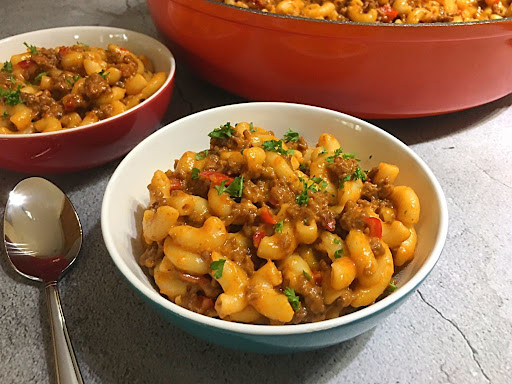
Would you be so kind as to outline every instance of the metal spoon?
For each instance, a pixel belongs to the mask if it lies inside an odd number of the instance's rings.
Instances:
[[[57,382],[61,384],[83,384],[79,369],[65,323],[56,283],[74,262],[80,250],[82,242],[82,232],[80,222],[75,210],[68,198],[60,189],[50,182],[42,178],[32,177],[22,181],[11,191],[6,205],[4,217],[4,241],[7,255],[14,269],[23,276],[33,280],[44,282],[47,301],[51,321]]]

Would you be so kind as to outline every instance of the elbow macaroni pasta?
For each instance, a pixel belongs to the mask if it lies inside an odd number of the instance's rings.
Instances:
[[[147,267],[161,293],[177,304],[199,313],[229,321],[259,324],[292,324],[330,319],[371,304],[394,289],[393,275],[396,269],[413,259],[418,238],[414,226],[420,219],[420,202],[414,190],[407,186],[393,186],[400,170],[397,166],[383,162],[369,172],[363,171],[354,155],[343,151],[338,140],[330,134],[322,134],[313,149],[297,133],[290,130],[281,141],[273,133],[244,122],[233,126],[228,123],[211,132],[210,149],[199,152],[186,151],[176,163],[174,170],[156,170],[149,185],[150,205],[144,213],[142,223],[142,236],[147,249],[140,259],[141,265]]]
[[[0,134],[48,133],[86,125],[120,114],[137,105],[155,93],[166,82],[167,74],[162,72],[155,73],[151,62],[146,56],[138,56],[123,48],[110,44],[107,49],[91,47],[78,43],[72,46],[49,49],[27,45],[28,52],[12,56],[9,61],[0,64]]]
[[[372,23],[376,22],[393,23],[427,23],[450,22],[464,22],[482,20],[494,20],[512,16],[512,4],[510,0],[421,0],[417,1],[403,0],[298,0],[263,0],[259,1],[249,0],[217,0],[227,4],[247,8],[251,8],[267,12],[293,16],[327,20],[348,21]]]

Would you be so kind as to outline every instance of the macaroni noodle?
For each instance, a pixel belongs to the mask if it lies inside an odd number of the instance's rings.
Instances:
[[[292,324],[330,319],[369,305],[396,289],[393,277],[396,267],[401,267],[413,258],[418,238],[414,226],[420,220],[420,202],[414,190],[407,186],[393,186],[400,170],[396,165],[381,163],[369,172],[362,170],[355,155],[343,151],[338,140],[330,134],[322,134],[314,148],[310,148],[299,133],[289,130],[281,140],[271,132],[245,122],[232,126],[228,123],[210,132],[210,149],[198,152],[187,151],[176,161],[174,170],[156,171],[149,185],[150,204],[143,216],[142,235],[147,248],[139,262],[148,269],[161,293],[179,305],[199,313],[231,321],[260,324]],[[131,87],[143,80],[134,78]],[[319,13],[325,8],[315,8]]]

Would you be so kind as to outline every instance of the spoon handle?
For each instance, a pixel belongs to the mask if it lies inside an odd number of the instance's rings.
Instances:
[[[50,319],[52,330],[52,334],[57,381],[58,384],[83,384],[83,382],[66,326],[62,310],[58,291],[56,283],[51,283],[46,285],[45,289],[48,307],[50,314]]]

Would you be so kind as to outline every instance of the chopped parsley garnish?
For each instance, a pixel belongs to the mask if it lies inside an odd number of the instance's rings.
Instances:
[[[74,82],[78,81],[81,77],[80,75],[75,75],[74,77],[73,75],[73,80]]]
[[[274,227],[274,232],[277,233],[282,233],[284,224],[284,220],[281,220],[281,221],[275,224]]]
[[[307,181],[301,178],[298,179],[303,183],[303,189],[301,193],[301,194],[296,197],[296,201],[298,205],[307,205],[308,202],[310,197],[308,195],[308,191],[310,190],[313,192],[318,192],[318,190],[314,182],[308,186]]]
[[[309,218],[305,218],[303,221],[304,226],[305,225],[309,225]]]
[[[6,112],[4,112],[2,116],[2,118],[6,119],[9,118],[9,114]]]
[[[4,99],[5,103],[12,106],[23,103],[23,100],[21,100],[21,90],[20,92],[21,85],[18,85],[17,89],[15,90],[6,90],[2,88],[0,88],[0,97]]]
[[[344,188],[344,183],[347,181],[361,179],[363,182],[367,180],[367,177],[364,171],[359,167],[358,166],[354,172],[355,173],[349,174],[344,176],[342,180],[339,181],[339,187],[338,185],[339,190]]]
[[[195,155],[195,160],[197,161],[205,159],[209,154],[209,150],[203,150]]]
[[[299,169],[300,171],[305,172],[307,171],[307,168],[305,164],[300,164]]]
[[[9,80],[12,84],[15,84],[16,83],[16,79],[12,74],[8,74],[7,76]]]
[[[220,195],[224,192],[228,193],[231,197],[235,198],[238,197],[242,197],[243,185],[243,176],[239,177],[237,177],[232,181],[230,185],[226,187],[225,185],[227,181],[227,180],[222,181],[220,185],[214,187],[217,191],[219,196]]]
[[[199,174],[200,170],[199,169],[194,167],[192,170],[191,175],[191,179],[194,180],[198,179],[199,178]]]
[[[98,74],[104,79],[106,79],[109,74],[109,72],[105,72],[105,71],[103,68]]]
[[[234,133],[235,133],[235,129],[233,129],[229,121],[226,124],[222,125],[218,128],[215,129],[207,135],[212,138],[217,138],[221,139],[226,138],[231,138]]]
[[[319,177],[312,177],[311,180],[318,184],[319,184],[321,190],[323,190],[327,188],[328,184],[325,180]]]
[[[391,280],[388,286],[388,290],[392,292],[396,291],[398,288],[395,283],[394,280]]]
[[[324,149],[318,154],[320,155],[328,153],[327,149],[325,147],[321,147]]]
[[[78,42],[77,41],[77,45],[80,45],[84,47],[88,47],[90,46],[84,43]]]
[[[312,277],[304,270],[303,271],[303,275],[308,279],[306,280],[311,280]]]
[[[225,259],[220,259],[216,261],[214,261],[210,264],[210,268],[213,272],[214,270],[213,277],[217,279],[218,279],[222,277],[224,265],[226,261]]]
[[[252,122],[249,124],[250,128],[251,129],[249,129],[251,133],[252,133],[256,132],[256,130],[253,125],[253,122]]]
[[[32,54],[37,54],[38,52],[37,53],[37,48],[35,46],[27,44],[26,42],[22,43],[27,47],[27,51],[28,51]]]
[[[285,296],[287,297],[290,304],[295,312],[299,310],[300,306],[300,301],[298,296],[296,295],[294,290],[289,287],[286,287],[286,289],[284,291]]]
[[[37,81],[41,81],[42,77],[47,75],[47,73],[45,72],[41,72],[41,73],[37,75],[34,79],[34,83],[39,82]]]
[[[354,159],[355,157],[355,155],[351,153],[344,153],[342,156],[343,159]]]
[[[355,180],[360,179],[363,181],[364,181],[368,178],[367,177],[364,171],[359,167],[358,166],[352,175],[352,180]]]
[[[344,252],[344,250],[342,249],[340,249],[334,252],[334,258],[336,259],[341,258]]]
[[[336,238],[333,240],[334,245],[335,244],[340,244],[341,243],[340,239]]]
[[[293,156],[295,151],[291,149],[287,150],[284,149],[282,140],[269,140],[262,143],[262,148],[267,151],[277,152],[278,153],[285,156]]]
[[[299,133],[290,129],[289,129],[287,133],[284,136],[285,143],[286,142],[296,142],[298,141],[300,137]]]
[[[339,189],[343,189],[344,188],[344,184],[346,181],[350,181],[352,177],[352,176],[350,173],[349,175],[345,175],[343,179],[339,181],[339,185],[338,187]]]
[[[326,158],[326,162],[330,164],[333,164],[334,162],[334,158],[339,156],[342,155],[343,150],[341,149],[343,148],[337,148],[336,150],[335,148],[334,155],[332,156],[330,156]]]
[[[3,72],[9,73],[12,72],[12,63],[10,61],[5,61],[1,70]]]

